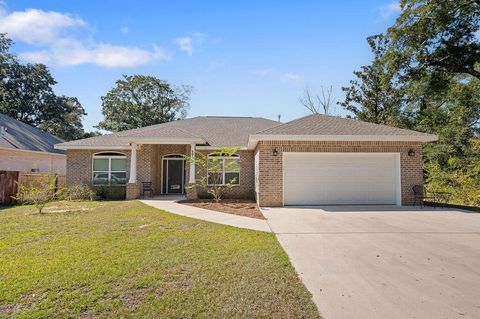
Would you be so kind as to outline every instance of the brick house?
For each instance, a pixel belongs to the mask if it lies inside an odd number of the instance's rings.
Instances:
[[[433,135],[350,119],[315,114],[282,124],[271,120],[248,117],[198,117],[64,143],[57,144],[56,148],[67,151],[67,184],[85,183],[103,188],[131,200],[140,196],[142,182],[151,182],[156,194],[186,194],[189,199],[201,196],[203,191],[186,186],[211,173],[199,170],[195,165],[186,161],[184,155],[194,156],[200,152],[206,156],[222,147],[239,147],[238,156],[218,159],[237,162],[236,168],[221,172],[221,184],[233,178],[236,182],[228,196],[243,198],[256,198],[260,206],[307,205],[375,204],[408,205],[413,203],[413,185],[423,185],[422,156],[422,143],[434,141],[438,138]]]

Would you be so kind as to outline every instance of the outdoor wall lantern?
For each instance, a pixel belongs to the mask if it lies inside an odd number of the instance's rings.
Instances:
[[[408,152],[408,156],[412,157],[415,156],[415,150],[413,149],[409,149]]]
[[[276,148],[273,148],[272,152],[273,154],[273,156],[277,156],[278,154],[278,152]]]

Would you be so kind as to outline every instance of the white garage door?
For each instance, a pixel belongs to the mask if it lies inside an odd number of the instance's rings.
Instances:
[[[399,154],[395,153],[283,153],[284,201],[284,205],[331,205],[376,204],[395,204],[400,205],[400,179]]]

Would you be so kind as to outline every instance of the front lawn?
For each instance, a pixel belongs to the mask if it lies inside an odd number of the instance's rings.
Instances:
[[[286,255],[272,234],[234,228],[173,215],[147,206],[135,201],[108,202],[52,203],[46,208],[47,214],[36,214],[34,207],[19,207],[0,210],[0,317],[39,318],[236,318],[319,318],[318,314],[309,294],[298,278]]]

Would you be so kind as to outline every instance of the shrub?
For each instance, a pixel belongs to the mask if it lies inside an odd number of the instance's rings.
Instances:
[[[96,195],[92,188],[88,185],[84,184],[75,184],[77,185],[72,185],[65,188],[62,193],[62,197],[64,200],[73,201],[90,200],[94,200],[96,197]]]
[[[56,180],[55,176],[48,175],[41,178],[43,179],[35,185],[32,183],[28,185],[18,184],[18,194],[14,199],[23,204],[33,204],[37,209],[38,213],[42,213],[44,208],[48,203],[57,199],[59,195],[57,191]]]
[[[213,152],[208,155],[206,155],[200,152],[196,152],[195,158],[187,156],[185,157],[188,162],[192,163],[203,172],[207,173],[199,179],[197,179],[193,185],[189,185],[188,188],[198,187],[206,193],[216,202],[220,202],[226,193],[230,191],[233,186],[237,184],[237,179],[233,178],[227,181],[224,180],[223,171],[231,171],[235,172],[239,169],[237,161],[224,161],[223,158],[236,157],[239,150],[239,148],[222,147],[221,150]]]
[[[95,195],[96,195],[98,199],[103,200],[107,199],[108,195],[108,191],[107,187],[102,185],[103,186],[96,186],[94,189]]]

